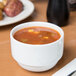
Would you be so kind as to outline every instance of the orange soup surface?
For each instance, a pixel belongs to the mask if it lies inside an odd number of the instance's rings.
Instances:
[[[38,45],[51,43],[59,39],[60,37],[59,31],[58,33],[56,30],[46,27],[27,27],[29,28],[24,28],[19,30],[14,34],[14,38],[19,41],[25,43],[29,44],[33,44]]]

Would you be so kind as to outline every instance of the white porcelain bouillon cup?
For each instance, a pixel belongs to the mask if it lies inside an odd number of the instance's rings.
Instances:
[[[13,58],[14,58],[21,67],[27,70],[35,72],[40,72],[48,70],[55,66],[57,63],[61,58],[63,54],[64,40],[64,33],[62,29],[56,25],[51,23],[45,22],[28,22],[26,23],[20,24],[12,29],[10,33],[11,45],[11,50]],[[36,26],[47,27],[54,29],[59,32],[61,36],[58,40],[48,44],[36,45],[29,44],[23,43],[19,41],[16,40],[16,38],[15,40],[13,36],[15,32],[23,28],[32,27],[32,26]]]

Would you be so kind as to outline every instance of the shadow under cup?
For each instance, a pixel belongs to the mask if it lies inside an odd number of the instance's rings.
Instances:
[[[13,58],[15,59],[20,66],[27,70],[35,72],[40,72],[48,70],[55,66],[57,63],[61,58],[63,54],[64,40],[64,33],[62,29],[56,25],[51,23],[45,22],[26,22],[28,23],[24,23],[17,26],[12,29],[10,33],[11,45],[11,50]],[[56,41],[48,44],[38,45],[34,45],[23,43],[19,41],[15,40],[13,36],[15,32],[23,28],[32,27],[32,26],[36,26],[47,27],[54,29],[59,32],[61,36],[60,39],[59,39]]]

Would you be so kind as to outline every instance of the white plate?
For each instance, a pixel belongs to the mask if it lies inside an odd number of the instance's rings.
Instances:
[[[15,23],[24,19],[31,15],[34,10],[34,6],[33,3],[28,0],[21,0],[21,2],[22,2],[24,6],[24,10],[18,15],[14,17],[9,17],[4,14],[4,16],[5,16],[3,20],[0,21],[0,26],[2,26]],[[0,1],[1,1],[2,0],[0,0]]]

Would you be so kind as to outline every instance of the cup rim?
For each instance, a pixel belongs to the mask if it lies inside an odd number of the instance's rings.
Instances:
[[[20,24],[14,27],[10,32],[10,38],[12,38],[18,43],[22,45],[33,46],[45,46],[52,45],[60,41],[64,36],[64,30],[63,32],[62,28],[55,24],[47,22],[35,21],[30,21],[32,22],[28,22]],[[51,43],[43,44],[39,45],[31,44],[23,43],[17,40],[13,37],[13,33],[14,29],[15,29],[20,26],[24,24],[27,25],[25,24],[29,24],[30,23],[45,23],[50,25],[50,24],[55,26],[60,29],[62,33],[61,37],[57,40]],[[44,25],[44,27],[45,27],[45,26]],[[46,27],[47,27],[47,26],[46,25]],[[50,26],[50,28],[51,28],[51,27]],[[54,28],[54,30],[55,30],[55,29]],[[60,33],[59,32],[59,34],[60,34]]]

